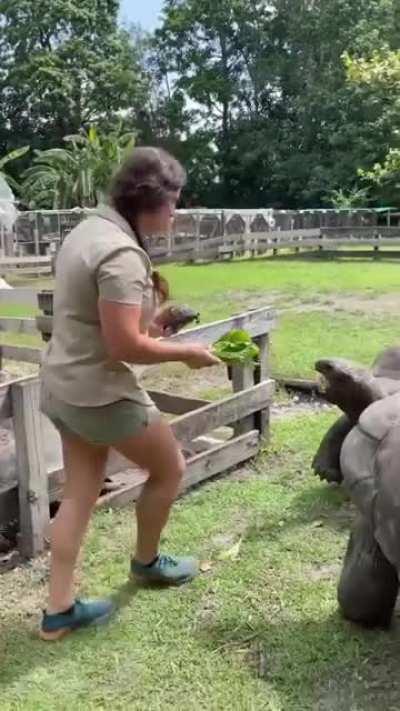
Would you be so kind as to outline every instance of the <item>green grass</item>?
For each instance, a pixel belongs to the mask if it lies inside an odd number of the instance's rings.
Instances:
[[[105,709],[183,710],[190,707],[212,711],[339,711],[373,711],[400,708],[400,684],[398,680],[400,638],[397,630],[387,634],[365,633],[344,623],[337,612],[336,586],[353,512],[342,492],[319,482],[310,472],[311,457],[335,414],[320,414],[273,421],[272,445],[259,457],[249,478],[226,478],[210,483],[178,502],[162,545],[173,552],[198,552],[202,559],[210,562],[210,570],[185,589],[162,591],[146,591],[125,585],[133,526],[130,510],[96,514],[79,580],[82,594],[115,594],[121,609],[110,627],[77,635],[59,645],[47,646],[37,641],[34,632],[45,594],[48,565],[47,559],[0,577],[0,711],[49,711]],[[393,312],[352,314],[343,309],[319,310],[330,296],[362,295],[372,299],[398,291],[398,265],[390,262],[256,261],[196,267],[170,266],[162,270],[170,279],[175,299],[201,309],[203,323],[271,301],[278,308],[279,324],[272,338],[273,371],[289,375],[312,376],[314,360],[325,355],[340,355],[368,364],[383,347],[398,341],[398,318]],[[205,374],[198,396],[214,399],[226,394],[226,383],[208,382]],[[40,346],[39,338],[1,333],[2,342]],[[22,308],[0,306],[0,316],[33,315]],[[236,560],[232,552],[240,539],[240,554]],[[306,303],[310,310],[295,312]]]
[[[236,290],[258,293],[263,292],[280,292],[293,294],[301,301],[307,296],[325,294],[336,292],[364,292],[369,294],[398,291],[399,285],[399,268],[398,263],[385,262],[375,263],[371,260],[360,262],[353,260],[349,262],[342,262],[311,260],[258,260],[251,261],[239,261],[226,264],[213,264],[201,266],[163,266],[162,271],[170,281],[173,288],[173,294],[178,299],[186,298],[189,294],[194,300],[204,298],[205,288],[208,296],[220,295],[221,302],[229,294]]]
[[[389,318],[354,315],[350,314],[330,314],[325,312],[287,313],[279,318],[277,330],[272,334],[272,362],[274,372],[284,375],[310,377],[315,375],[314,364],[317,359],[326,356],[338,356],[347,358],[366,365],[370,365],[379,351],[400,341],[398,319],[394,317]]]
[[[35,316],[38,311],[23,304],[0,304],[0,318],[4,317],[27,318]]]
[[[95,516],[81,576],[81,589],[86,594],[116,594],[121,606],[117,618],[105,629],[81,633],[59,645],[46,646],[34,637],[38,609],[44,592],[43,563],[0,577],[1,621],[0,652],[1,663],[0,690],[2,711],[58,711],[70,709],[147,709],[154,711],[167,709],[258,710],[282,711],[399,709],[400,689],[397,677],[400,643],[398,633],[365,633],[344,623],[337,612],[336,585],[351,515],[343,493],[320,483],[309,471],[310,460],[332,414],[289,419],[274,426],[272,446],[258,461],[256,475],[239,482],[228,478],[213,482],[179,501],[162,545],[172,551],[196,551],[211,564],[211,570],[191,585],[177,590],[144,590],[125,585],[132,525],[128,511],[104,512]],[[240,538],[241,544],[238,558],[228,556]]]
[[[0,334],[0,342],[7,345],[24,346],[35,348],[43,347],[43,342],[40,336],[35,334],[21,334],[10,332],[4,332]]]
[[[222,318],[254,306],[272,303],[278,312],[278,328],[273,335],[272,350],[274,372],[284,375],[308,377],[312,375],[314,361],[323,355],[340,355],[369,365],[380,349],[399,340],[398,317],[394,313],[368,314],[368,306],[356,315],[326,305],[327,300],[338,295],[342,298],[357,295],[373,300],[386,293],[395,293],[399,287],[399,265],[391,262],[355,261],[343,262],[312,260],[280,259],[275,261],[258,259],[254,261],[241,261],[225,264],[213,264],[201,266],[167,266],[162,269],[170,282],[173,296],[177,301],[187,303],[200,310],[203,323]],[[16,345],[41,346],[41,340],[35,337],[3,333],[0,337],[0,342]],[[33,316],[34,312],[20,305],[10,306],[0,305],[0,316]],[[309,311],[301,311],[306,303]],[[326,310],[317,310],[324,305]]]

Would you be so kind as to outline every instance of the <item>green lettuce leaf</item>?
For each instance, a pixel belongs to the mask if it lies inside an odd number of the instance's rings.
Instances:
[[[232,365],[237,364],[243,365],[257,362],[259,355],[259,348],[252,340],[250,335],[245,330],[233,330],[222,337],[215,342],[213,346],[213,353],[222,361]]]

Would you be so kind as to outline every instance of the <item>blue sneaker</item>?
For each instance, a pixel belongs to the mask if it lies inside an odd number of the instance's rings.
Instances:
[[[144,565],[133,559],[131,563],[131,574],[138,580],[144,583],[149,583],[171,585],[180,585],[188,582],[198,575],[199,569],[198,561],[190,557],[174,557],[166,555],[160,555],[154,563],[150,566]]]
[[[113,603],[109,600],[89,601],[82,601],[77,599],[71,609],[63,613],[49,614],[44,611],[40,632],[41,639],[48,641],[56,641],[61,639],[70,633],[84,627],[105,623],[110,617],[114,609]]]

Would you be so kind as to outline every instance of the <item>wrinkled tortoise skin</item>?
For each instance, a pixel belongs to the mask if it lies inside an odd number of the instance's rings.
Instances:
[[[399,588],[400,554],[400,347],[393,347],[380,354],[370,370],[340,359],[326,359],[316,362],[316,370],[323,376],[325,386],[321,392],[327,401],[338,406],[344,412],[325,435],[313,461],[314,472],[323,479],[343,484],[361,515],[350,536],[338,588],[338,602],[343,615],[351,621],[368,626],[388,626],[391,622]]]

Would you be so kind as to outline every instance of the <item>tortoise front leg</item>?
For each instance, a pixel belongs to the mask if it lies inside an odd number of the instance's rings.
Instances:
[[[312,465],[314,471],[320,478],[332,483],[332,482],[341,483],[343,478],[340,466],[340,454],[343,443],[353,426],[349,419],[346,415],[342,415],[332,426],[325,435],[313,460]]]

